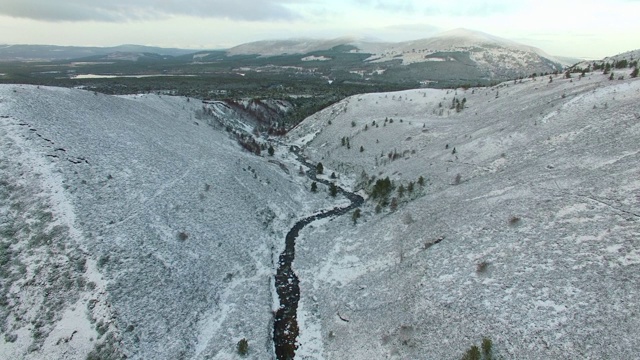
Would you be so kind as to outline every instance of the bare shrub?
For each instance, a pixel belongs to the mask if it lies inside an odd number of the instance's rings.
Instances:
[[[460,184],[461,180],[461,174],[459,173],[455,176],[454,180],[454,184],[456,185]]]
[[[189,236],[187,232],[182,231],[180,232],[179,232],[177,236],[180,241],[185,241],[187,240]]]

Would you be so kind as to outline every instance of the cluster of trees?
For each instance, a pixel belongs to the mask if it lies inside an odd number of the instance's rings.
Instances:
[[[369,189],[368,193],[373,200],[378,200],[378,204],[376,206],[376,213],[379,213],[383,207],[389,206],[392,211],[396,210],[399,203],[408,194],[413,194],[416,190],[416,184],[423,188],[425,184],[424,176],[420,176],[416,182],[410,181],[407,185],[401,184],[396,188],[392,181],[387,177],[383,179],[377,179]],[[392,196],[395,192],[396,196]]]
[[[462,101],[461,101],[455,97],[452,99],[452,103],[450,107],[451,110],[455,109],[457,111],[455,112],[460,112],[465,108],[466,102],[467,101],[466,98],[463,98]]]

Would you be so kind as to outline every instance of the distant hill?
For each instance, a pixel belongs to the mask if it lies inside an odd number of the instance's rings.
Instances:
[[[298,54],[307,56],[319,52],[340,49],[347,52],[369,55],[361,63],[366,64],[376,64],[381,68],[388,68],[398,64],[409,66],[442,69],[448,68],[455,73],[460,73],[464,76],[491,78],[526,76],[536,72],[541,73],[559,71],[565,62],[557,59],[536,48],[481,32],[464,29],[456,29],[428,38],[418,40],[394,43],[384,42],[368,42],[345,38],[330,40],[313,40],[309,39],[262,41],[245,44],[229,49],[226,55],[257,55],[263,57],[269,57]]]
[[[313,79],[327,83],[368,85],[391,84],[405,88],[424,87],[445,87],[487,85],[506,80],[537,74],[562,72],[564,66],[574,63],[554,58],[540,49],[485,33],[464,29],[456,29],[428,38],[397,43],[364,41],[352,38],[341,38],[325,40],[301,39],[258,41],[240,45],[226,50],[197,51],[181,49],[168,49],[131,45],[106,48],[62,47],[57,46],[15,45],[0,48],[0,61],[28,61],[67,62],[68,74],[145,75],[169,73],[200,76],[246,76],[269,78],[276,85],[283,79]],[[9,75],[4,78],[15,78],[22,82],[28,76],[36,78],[64,72],[61,68],[44,69],[38,66],[27,76],[23,68],[15,75],[10,69],[1,71]],[[82,68],[77,68],[74,63],[82,62]]]
[[[194,50],[154,47],[135,45],[122,45],[114,47],[88,47],[66,46],[42,45],[0,45],[0,61],[46,61],[65,60],[96,56],[104,56],[116,53],[154,53],[160,55],[177,56],[195,52]]]

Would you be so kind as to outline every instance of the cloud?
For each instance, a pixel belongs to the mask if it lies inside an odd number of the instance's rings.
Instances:
[[[209,18],[224,18],[236,20],[256,21],[271,20],[292,20],[298,18],[298,14],[289,9],[287,5],[301,2],[305,0],[192,0],[187,2],[178,0],[110,0],[106,1],[88,0],[2,0],[3,4],[0,7],[0,14],[18,18],[26,18],[53,22],[66,21],[83,21],[122,22],[136,20],[160,19],[172,16],[181,15]]]
[[[409,0],[396,0],[392,1],[388,0],[353,0],[357,5],[372,8],[376,10],[384,11],[397,12],[412,12],[416,9],[413,1]]]
[[[519,6],[521,6],[509,0],[440,0],[431,0],[427,2],[412,0],[352,0],[353,4],[376,10],[391,12],[412,14],[419,13],[429,16],[450,16],[454,17],[465,16],[486,16],[494,14],[508,12]]]

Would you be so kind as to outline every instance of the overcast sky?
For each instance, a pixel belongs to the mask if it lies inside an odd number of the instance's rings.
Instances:
[[[481,31],[538,47],[553,55],[598,58],[640,48],[640,0],[584,0],[578,1],[556,0],[471,0],[465,1],[447,0],[197,0],[0,0],[0,44],[42,44],[96,46],[111,46],[123,44],[132,44],[201,49],[224,48],[250,41],[307,37],[316,38],[331,38],[343,36],[356,36],[364,39],[391,41],[413,40],[430,36],[440,32],[457,28],[464,28]]]

